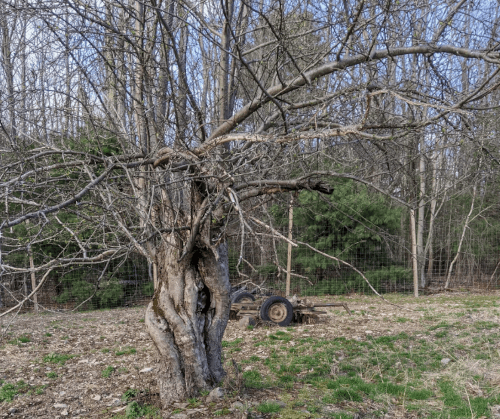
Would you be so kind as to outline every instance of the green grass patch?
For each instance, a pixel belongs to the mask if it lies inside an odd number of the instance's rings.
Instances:
[[[161,411],[157,408],[153,406],[140,404],[136,401],[133,401],[127,405],[124,415],[114,416],[115,419],[134,419],[138,418],[159,419],[161,418]]]
[[[51,363],[64,365],[67,361],[77,356],[76,355],[62,354],[55,353],[51,353],[43,357],[43,362],[47,363]]]
[[[188,404],[188,408],[192,408],[191,409],[198,407],[201,403],[201,401],[196,398],[188,398],[187,400]]]
[[[427,400],[434,396],[433,392],[427,389],[420,389],[418,390],[407,390],[406,393],[406,398],[410,400]]]
[[[243,342],[243,338],[238,338],[232,341],[222,341],[222,347],[225,348],[232,348],[237,346],[241,343]]]
[[[121,398],[124,401],[128,401],[134,398],[139,394],[139,390],[137,389],[129,389],[125,391]]]
[[[105,378],[109,378],[115,370],[116,369],[112,366],[108,366],[102,371],[101,376]]]
[[[479,417],[490,417],[490,406],[499,403],[498,397],[494,398],[480,397],[470,397],[464,388],[465,394],[461,395],[458,388],[456,386],[451,380],[443,379],[439,381],[438,385],[445,408],[440,417],[456,418]]]
[[[245,371],[243,374],[244,386],[248,388],[255,388],[257,389],[269,387],[264,381],[260,372],[256,371]]]
[[[287,342],[291,340],[292,336],[289,334],[283,331],[278,331],[273,334],[272,334],[267,337],[271,340],[278,340]]]
[[[44,393],[44,389],[46,388],[46,385],[42,385],[40,386],[36,386],[35,389],[35,394],[40,395]]]
[[[18,393],[18,392],[15,385],[13,384],[4,384],[0,389],[0,402],[4,402],[5,401],[9,402],[13,400],[14,398]]]
[[[27,343],[31,342],[31,338],[29,335],[25,334],[24,334],[20,336],[7,342],[8,343],[12,345],[18,345]]]
[[[406,323],[406,322],[410,321],[410,320],[404,317],[398,317],[397,319],[396,317],[396,322],[401,323]]]
[[[441,361],[446,354],[459,350],[471,358],[493,360],[498,358],[496,351],[485,350],[485,346],[493,348],[499,343],[500,335],[493,333],[486,336],[480,331],[493,327],[490,323],[469,325],[454,324],[441,321],[415,334],[423,335],[418,337],[404,332],[393,335],[381,336],[360,341],[340,337],[329,340],[319,338],[294,336],[295,346],[275,345],[291,338],[291,334],[280,330],[262,338],[257,344],[265,342],[272,348],[262,359],[255,354],[245,360],[245,364],[258,363],[260,369],[243,372],[244,386],[259,389],[273,387],[280,389],[305,389],[316,394],[314,403],[307,401],[307,410],[318,408],[321,412],[323,404],[362,403],[370,401],[385,406],[390,399],[394,404],[408,405],[422,417],[450,418],[471,417],[471,406],[476,417],[489,416],[487,405],[500,404],[500,397],[465,397],[465,386],[461,390],[428,380],[428,374],[446,374]],[[448,339],[452,331],[464,327],[472,333],[475,343],[457,342],[453,339]],[[485,393],[497,394],[485,384],[481,375],[478,382]],[[437,400],[445,405],[442,412],[433,404],[428,404],[429,400]],[[339,417],[349,417],[349,412],[341,412]],[[465,417],[465,408],[470,409]]]
[[[125,355],[135,354],[137,351],[135,348],[131,347],[127,347],[116,351],[115,354],[116,356],[120,356]]]
[[[268,402],[263,402],[256,406],[256,410],[261,413],[265,414],[276,413],[280,411],[281,410],[281,406],[277,403],[272,401],[266,401]]]
[[[474,327],[479,330],[489,330],[494,328],[498,328],[500,326],[498,323],[490,321],[478,321],[474,323]]]
[[[329,404],[334,404],[339,403],[345,400],[345,401],[362,402],[363,398],[361,394],[351,389],[343,388],[336,390],[329,395],[323,397],[322,401]]]
[[[33,387],[26,383],[22,380],[18,380],[15,384],[9,383],[4,384],[0,388],[0,403],[5,402],[12,402],[16,396],[30,392],[34,390],[36,392],[40,390],[43,393],[44,386]],[[41,394],[40,392],[36,394]]]

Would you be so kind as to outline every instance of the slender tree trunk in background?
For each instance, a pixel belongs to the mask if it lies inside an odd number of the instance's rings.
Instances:
[[[117,85],[115,76],[116,66],[114,58],[116,49],[114,38],[114,35],[107,29],[104,35],[104,49],[103,53],[105,57],[104,67],[103,71],[105,75],[105,81],[107,96],[106,105],[108,110],[114,117],[116,114],[116,97]],[[109,3],[106,3],[106,21],[109,27],[113,27],[113,16],[115,11],[113,5]]]
[[[23,275],[23,292],[24,296],[25,296],[29,295],[28,288],[28,276],[26,272]]]
[[[181,77],[175,96],[176,98],[174,107],[176,115],[177,125],[177,135],[176,142],[178,146],[185,147],[186,145],[186,139],[188,124],[188,116],[187,112],[188,94],[187,96],[188,89],[186,77]],[[177,59],[177,64],[179,68],[179,72],[186,74],[187,51],[188,40],[189,34],[187,24],[181,23],[180,35],[177,52],[178,52]]]
[[[433,177],[431,186],[431,190],[432,196],[430,204],[430,210],[429,229],[428,233],[426,246],[428,254],[427,280],[426,283],[427,287],[429,285],[432,279],[433,274],[434,254],[433,250],[434,228],[435,221],[436,217],[436,213],[437,199],[435,194],[437,185],[436,176],[436,170],[434,166],[433,171]]]
[[[220,58],[220,62],[218,86],[219,90],[218,94],[219,106],[219,125],[229,118],[229,68],[230,64],[229,60],[230,54],[230,43],[231,39],[230,26],[233,13],[233,0],[228,0],[220,2],[225,12],[225,17],[221,35],[222,35],[221,41],[222,47],[220,51],[221,56]]]
[[[445,285],[444,288],[447,289],[450,285],[451,281],[451,277],[453,270],[453,268],[460,255],[465,234],[468,229],[471,216],[474,210],[476,194],[477,194],[477,182],[474,184],[472,198],[470,209],[465,220],[457,251],[455,256],[451,262],[449,267]]]
[[[126,150],[128,145],[126,141],[130,135],[127,135],[126,106],[126,96],[128,81],[126,69],[126,51],[125,42],[122,34],[123,34],[126,26],[125,11],[121,8],[118,9],[118,27],[120,34],[117,38],[116,43],[116,64],[117,68],[116,70],[118,78],[116,88],[116,102],[117,124],[120,130],[119,138],[122,142],[122,147]]]
[[[415,213],[414,209],[410,209],[410,222],[412,250],[412,257],[413,277],[414,297],[419,297],[419,291],[418,286],[419,288],[418,273],[418,258],[417,247],[416,230],[416,226]]]
[[[8,133],[11,144],[14,144],[17,136],[16,116],[15,109],[14,75],[13,62],[13,58],[11,48],[11,40],[12,32],[8,25],[6,16],[0,16],[0,28],[2,32],[2,44],[1,48],[2,58],[2,63],[4,71],[7,88],[7,106],[9,114],[9,129]]]
[[[420,286],[425,288],[425,262],[424,245],[423,241],[424,237],[425,205],[426,183],[425,176],[426,176],[425,169],[425,161],[423,153],[423,149],[426,145],[423,137],[420,142],[419,172],[419,178],[420,182],[419,189],[418,217],[417,232],[417,254],[420,278]]]
[[[210,75],[211,64],[208,58],[208,53],[203,44],[203,38],[200,33],[198,40],[198,42],[201,54],[202,66],[203,88],[201,95],[200,102],[200,110],[202,115],[206,115],[208,104],[207,102],[208,98],[208,92],[211,85],[210,80],[211,82]]]
[[[165,46],[160,52],[160,59],[161,65],[158,76],[159,80],[158,92],[156,102],[157,105],[155,111],[156,115],[155,119],[158,126],[159,135],[158,144],[164,144],[165,130],[165,123],[168,117],[167,108],[168,110],[168,96],[169,80],[167,68],[168,68],[168,56],[169,52]]]
[[[23,26],[21,37],[22,44],[20,53],[21,59],[21,94],[20,133],[19,135],[23,144],[28,136],[27,127],[28,126],[27,121],[29,120],[27,106],[27,59],[26,36],[26,28],[27,27]]]
[[[452,213],[451,210],[449,216],[448,220],[446,242],[445,249],[446,257],[444,273],[442,274],[446,275],[448,271],[451,261],[451,253],[452,249],[451,248],[453,239],[452,234],[453,233],[452,228]]]
[[[441,184],[442,183],[438,178],[443,162],[443,150],[438,150],[432,161],[432,180],[430,194],[431,192],[430,210],[429,229],[426,246],[428,254],[427,283],[428,286],[434,275],[434,245],[433,245],[435,234],[435,223],[437,215],[437,197],[440,192]],[[441,208],[445,200],[443,196],[440,207]],[[444,144],[445,140],[441,142]]]
[[[0,229],[0,266],[3,262],[3,256],[2,251],[3,251],[2,247],[3,243],[3,233]],[[4,287],[2,286],[0,286],[0,308],[3,308],[3,303]],[[4,326],[3,325],[3,318],[1,318],[0,323],[0,327]],[[2,163],[1,158],[0,156],[0,163]],[[1,279],[1,275],[0,277]]]
[[[29,260],[31,272],[31,289],[34,290],[36,289],[36,277],[34,269],[35,268],[34,264],[33,253],[32,249],[30,245],[28,245],[28,250]],[[36,292],[33,296],[34,306],[35,311],[38,312],[39,307],[38,306],[38,297]]]
[[[415,150],[418,157],[418,167],[415,171],[417,175],[416,182],[416,186],[418,183],[418,190],[415,194],[418,200],[417,215],[416,238],[417,244],[417,255],[418,273],[420,277],[420,286],[425,287],[425,260],[424,243],[425,213],[426,205],[425,200],[426,192],[426,164],[425,160],[426,142],[426,130],[424,129],[417,133],[417,138],[415,141]],[[425,90],[429,84],[428,81],[428,72],[425,70],[425,78],[422,80],[420,76],[423,69],[427,68],[427,62],[419,62],[420,57],[414,56],[411,62],[411,78],[413,86],[421,86]],[[416,20],[415,35],[413,42],[418,39],[421,39],[422,34],[426,32],[425,17],[428,13],[429,4],[423,3],[426,4],[421,12],[424,13],[424,18]],[[416,117],[423,120],[427,119],[427,112],[425,107],[420,114]]]
[[[63,135],[69,138],[70,136],[74,135],[75,131],[73,125],[73,119],[72,117],[73,113],[71,107],[71,81],[70,58],[70,38],[69,29],[67,26],[65,29],[65,53],[64,60],[66,76],[65,83],[65,92],[63,117],[64,119],[64,131]],[[69,15],[68,10],[66,7],[66,18],[68,21]]]
[[[42,132],[42,136],[47,144],[50,144],[50,141],[48,125],[47,110],[46,101],[47,103],[45,84],[45,60],[42,60],[41,65],[41,69],[39,77],[40,77],[41,102],[41,114],[42,126],[41,128]],[[81,91],[83,92],[83,87]]]
[[[139,1],[135,1],[135,13],[136,17],[135,22],[135,31],[136,41],[140,49],[140,53],[136,55],[134,66],[134,84],[133,111],[136,128],[136,132],[138,136],[138,143],[142,152],[147,155],[148,151],[148,141],[146,129],[144,102],[144,64],[145,60],[144,43],[144,17],[144,5]]]
[[[289,239],[287,254],[287,269],[286,284],[286,288],[285,295],[288,297],[290,294],[290,282],[291,276],[292,254],[292,246],[291,242],[293,237],[293,207],[294,203],[293,194],[290,194],[289,213],[288,239]]]
[[[237,96],[242,91],[239,78],[241,73],[242,64],[239,60],[233,59],[231,63],[231,71],[229,76],[228,91],[228,95],[227,118],[229,118],[233,115]],[[247,32],[249,21],[249,7],[244,3],[241,7],[237,25],[237,37],[236,41],[240,50],[244,49],[246,42]],[[233,10],[234,8],[234,0],[231,0]],[[234,9],[232,13],[234,15]]]
[[[155,135],[149,135],[147,115],[146,112],[146,70],[146,63],[148,59],[146,49],[147,28],[145,23],[146,19],[146,12],[144,4],[140,1],[135,1],[135,34],[140,51],[135,58],[134,67],[135,72],[133,81],[135,94],[133,98],[134,104],[132,108],[134,120],[136,124],[137,141],[141,151],[145,156],[152,151],[152,139]],[[151,178],[148,174],[141,176],[136,176],[134,181],[136,189],[135,193],[137,200],[137,205],[140,216],[139,225],[151,234],[150,225],[150,213],[149,209],[150,201],[150,182]],[[151,242],[147,242],[148,254],[150,258],[154,258],[154,253]],[[154,173],[153,168],[149,167],[141,170],[145,173]]]

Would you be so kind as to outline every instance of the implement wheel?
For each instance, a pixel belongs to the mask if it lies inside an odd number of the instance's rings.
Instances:
[[[246,292],[242,292],[235,295],[231,298],[231,302],[234,303],[250,303],[256,300],[253,294]]]
[[[260,316],[262,320],[267,321],[271,321],[281,326],[287,326],[291,323],[293,316],[293,307],[291,303],[285,298],[278,296],[272,296],[265,300],[260,309]]]

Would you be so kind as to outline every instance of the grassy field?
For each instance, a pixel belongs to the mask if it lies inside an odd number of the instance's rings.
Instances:
[[[394,295],[386,296],[391,304],[372,296],[328,297],[314,299],[321,302],[346,301],[353,312],[351,316],[341,309],[332,309],[316,324],[306,325],[298,324],[285,328],[259,326],[241,331],[235,322],[230,322],[223,342],[225,363],[228,374],[223,384],[227,396],[209,404],[205,393],[162,412],[158,408],[157,391],[153,373],[145,381],[143,369],[152,366],[154,351],[143,331],[142,310],[133,309],[51,316],[19,315],[0,346],[0,416],[13,408],[30,418],[32,400],[47,409],[47,417],[51,417],[57,403],[66,405],[66,416],[111,418],[166,417],[190,418],[243,417],[241,411],[253,418],[477,418],[500,418],[500,294],[462,294],[418,298]],[[94,391],[82,391],[90,376],[94,382]],[[94,337],[91,343],[85,341],[90,329]],[[114,405],[103,404],[104,400],[114,398]],[[77,350],[74,345],[75,340],[82,343]],[[69,397],[57,398],[61,391]],[[99,393],[95,387],[108,389]]]
[[[240,356],[239,361],[244,389],[273,389],[277,398],[286,402],[286,408],[273,407],[281,417],[297,418],[316,417],[346,418],[363,417],[387,417],[468,418],[500,417],[500,346],[499,301],[497,295],[462,295],[425,298],[416,301],[408,297],[388,296],[389,301],[405,307],[384,306],[394,314],[385,316],[380,310],[380,301],[372,297],[347,300],[352,305],[364,301],[363,309],[354,310],[350,323],[360,321],[358,328],[345,327],[344,333],[332,338],[326,335],[321,324],[311,327],[303,326],[269,330],[265,336],[255,336],[251,345],[254,349],[267,348],[265,355]],[[235,356],[247,343],[239,338],[225,343],[227,359]],[[347,317],[346,313],[335,310],[335,317]],[[363,329],[364,320],[369,320],[371,330]],[[233,381],[239,374],[233,373]]]

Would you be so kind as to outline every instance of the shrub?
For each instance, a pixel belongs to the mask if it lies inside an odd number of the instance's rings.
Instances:
[[[116,279],[100,282],[97,292],[94,285],[82,279],[74,279],[69,277],[65,277],[62,282],[65,289],[55,298],[58,303],[64,303],[74,301],[78,304],[88,300],[88,305],[91,309],[114,307],[121,305],[124,295],[124,290],[122,285]]]

